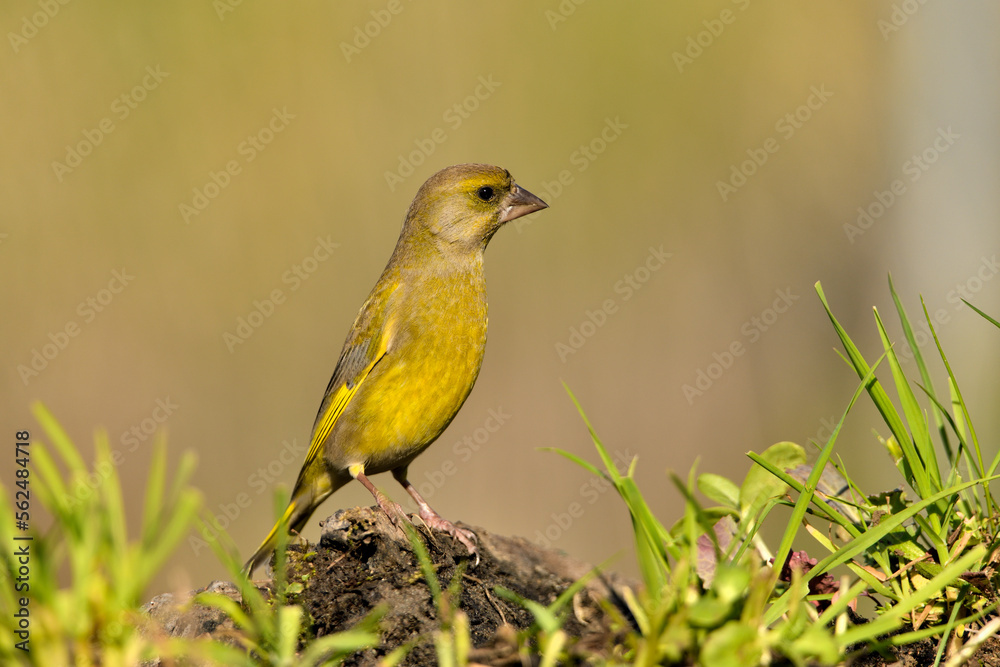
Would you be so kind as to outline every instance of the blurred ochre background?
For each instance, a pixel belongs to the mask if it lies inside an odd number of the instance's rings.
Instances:
[[[30,402],[43,400],[89,454],[95,427],[105,427],[118,450],[133,521],[139,520],[154,423],[168,432],[172,462],[186,449],[196,450],[206,506],[221,517],[242,493],[251,502],[226,523],[245,555],[271,526],[274,484],[293,484],[312,422],[347,329],[391,252],[407,205],[424,178],[446,165],[479,160],[504,166],[551,207],[498,233],[487,254],[491,329],[486,361],[476,389],[450,429],[410,470],[443,516],[548,543],[594,563],[620,552],[619,569],[632,573],[630,524],[619,499],[588,486],[588,473],[540,447],[559,447],[596,461],[588,434],[560,382],[573,389],[610,451],[639,456],[637,479],[661,518],[679,517],[681,501],[666,472],[711,471],[741,480],[750,463],[743,454],[782,440],[824,439],[850,398],[857,380],[831,349],[838,343],[811,286],[820,279],[837,315],[873,360],[880,351],[871,308],[876,305],[899,337],[885,278],[890,271],[912,317],[919,315],[919,295],[948,318],[938,329],[991,454],[996,443],[1000,333],[959,303],[960,293],[994,316],[1000,312],[1000,194],[1000,7],[990,2],[766,3],[754,0],[673,3],[527,2],[449,4],[409,2],[259,4],[232,0],[156,4],[10,0],[0,10],[7,45],[0,47],[0,314],[0,422],[5,433],[31,428]],[[881,423],[863,404],[850,416],[839,453],[871,491],[898,484],[891,463],[870,431]],[[184,545],[162,577],[163,585],[200,586],[223,573],[211,553]],[[329,499],[306,531],[337,508],[372,502],[359,484]],[[257,323],[245,340],[232,344],[242,317]],[[397,499],[405,494],[387,475],[375,480]]]

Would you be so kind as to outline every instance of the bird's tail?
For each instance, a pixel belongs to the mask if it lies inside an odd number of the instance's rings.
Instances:
[[[320,493],[305,492],[292,498],[282,516],[276,523],[263,542],[243,567],[243,573],[248,576],[260,565],[269,559],[277,544],[279,531],[290,531],[299,532],[305,525],[317,507],[342,484],[335,484],[332,488],[328,487]]]

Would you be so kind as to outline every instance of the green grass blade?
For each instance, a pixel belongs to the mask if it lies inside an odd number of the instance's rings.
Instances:
[[[935,396],[932,380],[904,307],[894,288],[891,273],[888,278],[890,292],[906,339],[918,368],[925,391],[933,400]],[[940,436],[946,451],[950,453],[950,443],[943,422],[943,417],[948,413],[937,406],[938,402],[934,399],[935,407],[932,411],[936,429]]]
[[[494,592],[500,597],[515,603],[527,609],[533,616],[536,624],[542,631],[551,633],[559,629],[562,624],[557,614],[553,612],[550,608],[537,602],[524,597],[513,591],[499,586],[494,588]]]
[[[985,549],[980,546],[973,549],[963,557],[944,567],[940,573],[920,588],[868,623],[854,627],[839,635],[838,640],[844,648],[858,642],[864,642],[893,631],[899,626],[903,616],[925,602],[938,595],[947,587],[955,582],[959,575],[979,560],[985,555]]]
[[[807,573],[807,577],[812,578],[825,573],[871,547],[886,537],[894,530],[919,512],[942,500],[956,495],[963,490],[979,484],[990,482],[996,479],[1000,479],[999,475],[990,478],[974,480],[950,487],[911,505],[904,510],[882,518],[881,522],[876,526],[872,527],[859,537],[852,540],[846,544],[837,552],[821,560]]]
[[[228,597],[219,593],[209,592],[200,592],[193,598],[193,602],[218,609],[231,619],[237,627],[246,630],[252,630],[255,626],[252,617],[244,611],[240,604]]]
[[[164,504],[164,493],[166,474],[166,448],[165,443],[161,438],[157,438],[154,444],[147,482],[143,512],[143,533],[141,537],[143,548],[147,549],[157,541],[159,530],[159,520]]]
[[[159,539],[147,548],[142,548],[139,578],[144,582],[148,582],[160,570],[195,523],[202,504],[201,494],[197,490],[187,489],[175,503],[171,504],[169,512],[160,516]]]
[[[541,451],[553,452],[562,456],[582,467],[597,477],[601,477],[607,479],[607,475],[594,465],[577,455],[562,449],[553,447],[544,447],[538,449]]]
[[[564,388],[577,409],[587,428],[596,447],[604,465],[608,472],[616,483],[621,477],[613,460],[607,452],[600,439],[585,413],[582,407],[572,392],[567,385],[563,383]]]
[[[79,474],[87,474],[88,470],[68,435],[49,410],[40,402],[32,403],[32,413],[47,435],[52,446],[64,460],[69,469],[68,477],[72,479]]]
[[[959,449],[952,458],[952,463],[953,467],[957,467],[963,451],[970,451],[966,442],[964,432],[959,428],[951,414],[944,405],[939,402],[937,398],[920,385],[918,385],[925,393],[935,406],[941,413],[946,425],[950,427],[952,431],[956,436],[959,442]],[[978,466],[978,462],[971,456],[967,456],[966,458],[974,477],[981,477],[985,475],[985,471],[981,470]]]
[[[949,380],[952,386],[964,419],[965,423],[969,430],[969,437],[972,444],[978,460],[980,469],[985,469],[989,475],[992,475],[996,467],[996,463],[989,468],[985,468],[978,439],[965,402],[963,398],[956,378],[948,361],[935,330],[930,321],[926,305],[921,297],[921,302],[931,330],[931,333],[948,374]]]
[[[904,450],[914,452],[912,442],[903,422],[884,389],[877,379],[872,379],[867,388],[871,398],[896,440]],[[851,364],[860,379],[867,377],[872,370],[857,347],[832,313],[820,283],[816,282],[815,288],[830,320],[848,355]],[[930,486],[925,473],[920,469],[913,471],[904,459],[904,474],[911,485],[924,497],[930,494]]]
[[[632,477],[634,470],[634,460],[626,476],[620,473],[579,403],[567,385],[563,385],[587,427],[593,442],[606,469],[606,477],[612,482],[628,508],[632,519],[640,568],[649,592],[654,596],[659,596],[670,570],[667,557],[668,551],[675,559],[680,557],[680,551],[670,534],[650,510]],[[584,466],[589,469],[596,470],[591,466]],[[569,456],[570,459],[576,461],[575,457]]]
[[[126,556],[128,549],[127,525],[119,475],[111,460],[110,447],[106,432],[99,431],[95,439],[96,449],[96,473],[103,475],[98,489],[102,503],[101,511],[105,514],[105,524],[110,530],[110,538],[115,560],[121,565],[131,564]],[[121,572],[123,581],[133,581],[134,572]],[[108,473],[102,474],[102,469],[106,469]]]
[[[295,605],[280,606],[276,611],[278,618],[278,631],[276,647],[277,656],[280,660],[279,664],[291,664],[295,656],[295,651],[299,633],[301,628],[303,613],[302,607]]]
[[[858,581],[845,592],[842,592],[838,595],[836,600],[832,601],[829,607],[822,613],[817,621],[817,625],[827,625],[833,622],[840,614],[845,612],[852,601],[856,600],[859,595],[868,587],[865,581]]]
[[[568,604],[577,593],[585,587],[588,583],[602,572],[606,571],[616,557],[611,557],[593,568],[577,580],[558,596],[557,599],[548,606],[549,611],[553,613],[560,613],[564,607]]]
[[[34,493],[38,496],[42,505],[55,515],[61,525],[65,527],[71,527],[72,523],[70,519],[72,515],[71,505],[72,501],[61,473],[53,457],[42,443],[33,438],[31,445],[31,466],[34,472],[40,479],[40,483],[32,483]]]
[[[890,535],[893,531],[919,512],[943,499],[957,494],[965,489],[1000,478],[996,477],[974,480],[951,487],[911,505],[904,510],[882,518],[881,522],[876,526],[872,527],[860,536],[851,540],[837,551],[822,559],[804,575],[805,580],[810,580],[832,570],[833,568],[846,563],[862,552],[870,551],[872,547]],[[772,606],[765,616],[765,622],[769,624],[774,622],[786,611],[789,600],[789,591],[786,591]]]
[[[894,592],[873,574],[869,571],[862,567],[852,561],[850,561],[844,564],[874,592],[891,600],[898,599]],[[837,548],[829,537],[825,535],[819,530],[811,526],[807,522],[806,527],[812,537],[831,553],[837,552]],[[883,571],[891,571],[890,563],[885,563]],[[881,565],[878,558],[874,558],[876,554],[869,554]]]
[[[806,485],[754,452],[749,452],[748,457],[761,467],[789,486],[793,490],[802,496],[806,494]],[[820,500],[813,503],[816,514],[840,526],[856,537],[863,534],[851,520],[826,503]],[[798,503],[791,504],[792,508]],[[788,526],[792,525],[791,519]],[[812,497],[815,501],[815,493]]]
[[[298,659],[296,664],[303,665],[327,665],[332,657],[340,658],[348,656],[359,651],[377,646],[379,642],[379,636],[371,632],[352,630],[348,630],[332,635],[321,637],[311,641],[306,649]]]
[[[835,443],[845,420],[856,402],[874,376],[874,367],[862,378],[842,416],[821,451],[807,480],[805,487],[800,492],[775,558],[776,568],[782,568],[791,553],[792,543],[805,516],[806,510],[813,500],[815,490],[830,458]],[[825,510],[828,505],[820,500],[818,504]]]
[[[415,528],[409,521],[403,521],[399,523],[406,534],[420,565],[421,571],[427,584],[436,608],[440,614],[442,610],[442,588],[433,564],[425,545]]]
[[[932,323],[931,324],[926,305],[921,297],[921,303],[930,328],[931,333],[940,356],[948,374],[949,384],[953,398],[953,404],[956,400],[968,431],[969,440],[973,447],[980,471],[985,469],[987,475],[992,476],[1000,463],[1000,450],[998,450],[989,467],[985,467],[979,441],[967,405],[962,396],[958,383]],[[988,510],[991,522],[997,513],[997,505],[989,490],[988,486],[984,483],[982,491]]]
[[[926,419],[919,405],[899,362],[896,354],[877,309],[874,309],[877,326],[887,357],[909,430],[912,435],[913,452],[909,452],[903,447],[907,457],[913,455],[917,458],[909,460],[912,471],[919,470],[928,483],[926,492],[936,492],[942,489],[941,478],[934,447],[931,441]]]
[[[985,319],[1000,329],[1000,323],[995,319],[984,312],[963,298],[962,301],[968,306]]]
[[[915,643],[927,638],[936,636],[941,634],[941,626],[931,624],[919,630],[889,635],[877,641],[870,641],[867,648],[873,651],[880,650],[893,646],[903,646]],[[960,623],[970,626],[991,615],[998,608],[995,603],[973,614],[959,619]]]

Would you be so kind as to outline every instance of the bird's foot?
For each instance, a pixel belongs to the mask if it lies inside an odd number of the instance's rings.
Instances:
[[[463,544],[466,548],[470,556],[475,556],[473,567],[479,564],[480,557],[477,545],[478,538],[472,531],[457,527],[451,522],[443,518],[430,507],[417,490],[406,478],[406,467],[393,470],[393,475],[415,501],[419,509],[419,516],[430,529],[445,532]]]
[[[389,499],[381,493],[376,494],[376,500],[379,506],[395,527],[401,528],[399,523],[401,519],[406,520],[407,514],[403,507],[397,503]]]
[[[474,532],[457,526],[451,522],[443,518],[432,510],[426,511],[421,508],[420,517],[430,529],[447,533],[466,547],[470,556],[475,556],[475,561],[474,566],[479,564],[480,558],[478,547],[477,545],[478,539]]]

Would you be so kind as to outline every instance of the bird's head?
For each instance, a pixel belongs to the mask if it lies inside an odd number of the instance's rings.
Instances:
[[[419,238],[430,240],[445,251],[471,252],[482,251],[499,228],[509,221],[547,207],[545,202],[516,184],[508,171],[498,167],[481,164],[463,164],[445,168],[432,176],[421,186],[408,211],[401,238],[408,237],[414,241]]]

